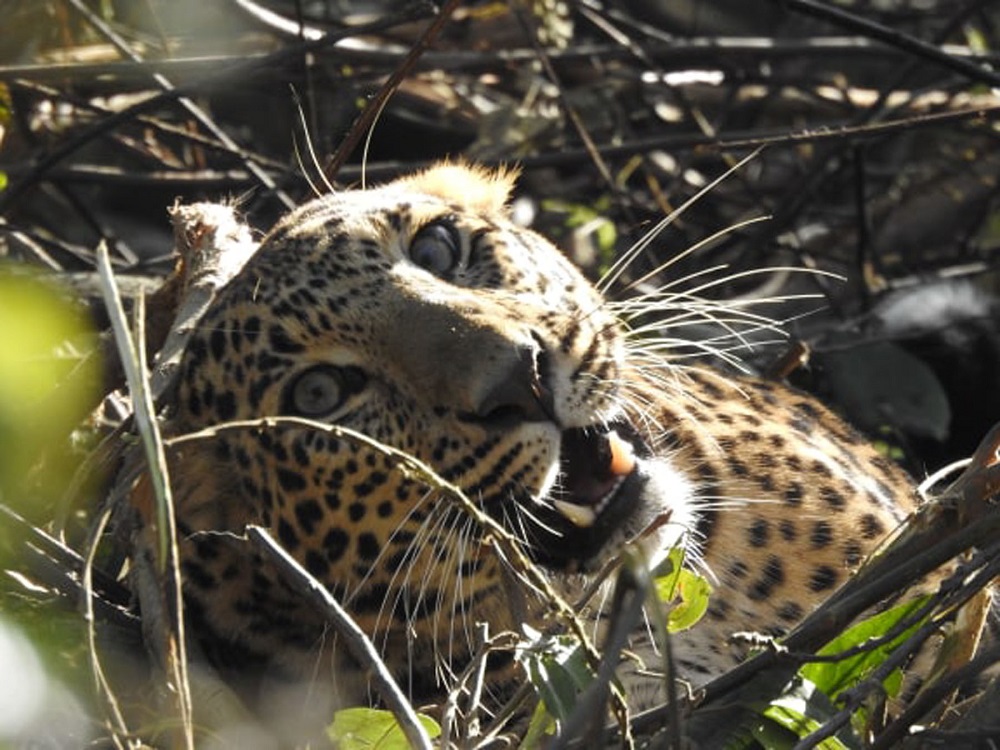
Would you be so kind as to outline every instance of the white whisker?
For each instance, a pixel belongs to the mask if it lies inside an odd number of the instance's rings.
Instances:
[[[629,250],[620,257],[596,284],[597,290],[603,294],[617,281],[625,270],[653,241],[665,228],[671,224],[689,208],[710,192],[730,176],[756,157],[760,150],[755,150],[706,185],[660,221],[639,241]],[[684,257],[683,253],[674,258],[674,263]]]

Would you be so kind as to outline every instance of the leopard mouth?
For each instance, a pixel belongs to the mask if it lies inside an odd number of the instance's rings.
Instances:
[[[583,568],[601,553],[613,535],[638,508],[647,479],[641,468],[642,460],[649,453],[645,445],[628,423],[616,422],[606,426],[568,429],[561,434],[559,476],[554,488],[540,505],[535,504],[531,511],[538,521],[529,531],[529,554],[535,561],[556,568]]]
[[[636,469],[635,447],[620,436],[615,428],[604,431],[591,428],[578,428],[564,431],[561,435],[559,484],[550,497],[553,506],[569,521],[580,528],[590,528],[610,508],[626,480]]]

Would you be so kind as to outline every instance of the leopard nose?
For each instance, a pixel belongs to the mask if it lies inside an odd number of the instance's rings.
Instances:
[[[555,398],[557,375],[553,363],[555,354],[541,334],[522,322],[531,313],[525,309],[502,307],[460,290],[450,289],[446,300],[436,285],[428,289],[414,290],[404,288],[392,305],[383,309],[373,322],[378,325],[374,339],[383,347],[388,377],[392,378],[420,404],[440,415],[449,413],[464,421],[478,424],[488,429],[505,429],[526,422],[555,422]]]
[[[466,417],[492,428],[503,428],[526,422],[555,421],[553,395],[547,383],[549,376],[549,358],[542,343],[534,337],[532,343],[506,349],[489,367],[485,367],[473,413]]]

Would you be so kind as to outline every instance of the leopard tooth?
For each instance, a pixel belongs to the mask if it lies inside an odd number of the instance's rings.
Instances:
[[[597,514],[592,508],[571,503],[557,499],[553,501],[554,507],[567,518],[570,522],[579,527],[584,528],[592,526],[597,518]]]
[[[608,433],[607,437],[611,455],[611,459],[609,469],[613,475],[620,476],[624,476],[629,474],[635,469],[636,459],[633,446],[619,436],[616,432],[613,431]]]

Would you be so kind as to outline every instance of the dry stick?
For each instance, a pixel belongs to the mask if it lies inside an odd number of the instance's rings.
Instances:
[[[524,5],[514,2],[513,7],[516,17],[524,32],[528,37],[547,78],[556,88],[559,100],[591,160],[603,179],[612,195],[618,195],[622,192],[616,183],[609,167],[601,155],[585,124],[576,109],[565,95],[561,81],[546,51],[539,40],[534,26],[527,20]],[[630,222],[635,222],[631,216],[627,216]],[[623,206],[627,213],[629,207]]]
[[[194,169],[182,171],[164,169],[160,170],[134,171],[128,168],[98,164],[75,164],[50,170],[49,174],[54,181],[66,184],[105,185],[121,185],[139,188],[163,188],[182,189],[199,188],[203,190],[220,191],[251,187],[256,183],[250,173],[242,169]],[[21,174],[30,172],[29,168],[21,166],[8,170],[8,175],[15,179]],[[46,237],[47,242],[53,241]]]
[[[893,736],[894,724],[889,726],[870,750],[890,750],[910,733],[928,741],[927,746],[934,746],[932,741],[952,739],[952,743],[960,739],[984,739],[1000,737],[1000,721],[996,709],[1000,702],[1000,682],[994,677],[979,694],[963,703],[961,716],[950,716],[945,727],[938,729],[926,728],[918,732],[909,730],[912,722],[902,723],[910,709],[897,720],[905,730]],[[991,670],[1000,660],[1000,646],[994,642],[988,649],[932,687],[928,692],[950,688],[949,692],[968,684],[970,680],[982,680],[985,670]],[[918,696],[915,702],[920,702],[923,696]],[[936,696],[926,695],[929,701]],[[944,747],[953,747],[953,744],[945,744]]]
[[[489,627],[484,621],[475,624],[475,636],[478,652],[463,674],[463,682],[467,683],[471,677],[467,676],[471,673],[472,688],[469,692],[469,700],[467,706],[467,710],[474,715],[475,719],[468,718],[463,726],[463,739],[468,742],[469,738],[470,723],[474,721],[473,729],[477,731],[479,726],[478,711],[482,698],[485,682],[487,667]],[[513,648],[516,644],[517,634],[509,633],[511,644],[508,648]],[[447,748],[446,743],[441,746]]]
[[[751,69],[758,63],[796,58],[850,53],[856,60],[863,57],[895,60],[904,56],[904,52],[864,38],[839,35],[818,35],[797,39],[778,40],[763,37],[725,36],[656,39],[643,45],[644,51],[654,63],[675,67],[718,66],[720,55],[747,60],[747,81],[755,81]],[[140,77],[144,80],[153,71],[191,76],[201,71],[271,59],[271,53],[251,52],[244,54],[193,55],[134,63],[121,61],[32,64],[0,64],[0,81],[16,81],[72,83],[112,77],[127,83]],[[535,62],[536,54],[530,47],[482,52],[465,50],[427,51],[421,59],[418,69],[473,72]],[[633,58],[635,50],[617,41],[613,43],[580,42],[565,49],[547,51],[554,63],[561,66],[594,61],[614,62]],[[408,47],[379,40],[370,44],[360,41],[349,48],[338,48],[332,51],[338,61],[354,65],[395,65],[405,57]],[[1000,55],[950,44],[948,54],[955,59],[974,60],[984,64],[1000,63]],[[620,22],[625,20],[610,11],[608,17]],[[285,35],[298,37],[298,30]]]
[[[194,746],[191,695],[188,681],[179,555],[173,505],[163,443],[159,432],[146,373],[144,345],[137,348],[129,332],[122,303],[115,283],[106,245],[102,241],[96,252],[97,267],[107,310],[132,398],[136,423],[142,440],[155,502],[159,540],[158,559],[160,576],[166,576],[175,598],[168,610],[172,615],[171,629],[176,640],[174,658],[167,659],[173,675],[185,746],[193,750]],[[137,299],[136,313],[140,322],[144,319],[143,299],[141,295]]]
[[[86,566],[86,560],[58,539],[35,526],[6,505],[0,504],[0,519],[3,525],[17,532],[16,537],[22,545],[20,553],[25,559],[24,569],[47,587],[56,591],[60,596],[77,602],[83,594],[80,578]],[[98,569],[92,573],[103,593],[96,596],[96,614],[113,625],[138,633],[138,619],[125,611],[123,603],[128,601],[128,592],[120,583]]]
[[[461,708],[460,704],[463,694],[468,696],[465,713],[467,720],[463,723],[460,741],[461,746],[465,746],[472,738],[468,731],[468,715],[477,709],[482,692],[487,658],[493,651],[511,651],[518,645],[520,638],[515,632],[503,632],[492,638],[488,636],[488,626],[484,623],[476,623],[476,639],[477,649],[474,655],[455,681],[446,698],[442,711],[440,745],[441,749],[452,747],[452,737],[458,714]]]
[[[338,635],[344,639],[347,650],[358,663],[371,670],[374,687],[390,709],[411,746],[423,750],[432,750],[431,740],[412,707],[379,655],[374,644],[324,586],[304,568],[282,547],[277,543],[266,529],[258,526],[248,526],[246,532],[251,541],[272,559],[278,567],[286,581],[299,594],[307,599],[335,628]]]
[[[685,135],[669,135],[640,138],[611,145],[597,145],[597,151],[607,159],[625,157],[657,150],[694,150],[699,153],[796,146],[859,138],[875,138],[921,128],[949,125],[962,121],[979,119],[988,122],[1000,116],[1000,104],[881,121],[876,124],[857,126],[846,123],[840,123],[813,127],[790,132],[787,128],[730,132],[723,136]],[[590,155],[584,148],[569,148],[544,154],[525,156],[518,161],[525,168],[569,165],[589,161]],[[395,174],[412,169],[422,163],[385,162],[368,165],[365,172],[370,176],[382,176]],[[501,160],[483,159],[483,165],[499,165]],[[353,175],[357,174],[358,168],[348,167],[341,171]]]
[[[964,684],[1000,663],[1000,647],[994,643],[965,664],[942,677],[920,692],[913,701],[876,739],[872,747],[887,750],[906,737],[912,730],[913,725],[944,698]],[[995,577],[999,564],[995,559],[987,569]]]
[[[414,67],[428,46],[432,43],[462,0],[447,0],[435,17],[411,48],[403,60],[376,94],[366,105],[353,124],[324,170],[324,177],[328,183],[333,183],[341,168],[397,88]]]
[[[803,738],[794,746],[793,750],[808,750],[814,748],[849,724],[852,716],[863,704],[869,693],[878,692],[885,696],[883,684],[893,671],[903,668],[907,662],[940,627],[940,620],[932,618],[923,623],[918,629],[901,643],[859,684],[840,693],[837,701],[845,706],[834,715],[826,719],[818,729]],[[951,591],[935,596],[925,606],[896,625],[893,630],[897,632],[902,624],[908,626],[915,617],[930,613],[934,609],[950,609],[963,604],[978,594],[981,585],[967,586],[964,597],[957,603],[945,603],[951,597]],[[906,712],[910,717],[910,724],[934,705],[924,702],[921,713]],[[855,648],[877,648],[879,643],[864,644]],[[987,580],[993,579],[998,564],[994,560],[993,569]],[[934,692],[935,702],[946,694]],[[818,661],[807,657],[803,661]],[[938,688],[940,683],[935,683],[932,688]]]
[[[305,38],[314,39],[322,38],[325,33],[322,29],[306,25],[303,18],[301,0],[295,0],[295,9],[297,18],[294,22],[286,18],[279,13],[250,0],[233,0],[235,7],[247,14],[252,21],[263,26],[272,33],[295,37],[301,40]]]

